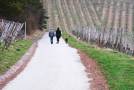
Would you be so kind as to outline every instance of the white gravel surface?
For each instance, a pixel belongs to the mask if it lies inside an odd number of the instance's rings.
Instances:
[[[89,84],[88,82],[89,80],[85,71],[85,68],[81,62],[81,61],[76,49],[70,47],[65,43],[63,39],[61,39],[59,44],[56,44],[56,39],[54,39],[54,43],[52,46],[49,41],[48,33],[46,33],[41,40],[39,40],[37,49],[34,55],[28,65],[22,73],[21,73],[13,80],[8,84],[7,85],[3,90],[89,90]]]

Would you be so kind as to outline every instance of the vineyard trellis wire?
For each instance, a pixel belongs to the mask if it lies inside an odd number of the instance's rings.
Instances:
[[[1,19],[0,22],[0,41],[1,45],[0,43],[2,50],[7,49],[8,49],[8,48],[11,44],[13,42],[17,39],[18,33],[20,35],[21,34],[22,36],[22,31],[20,34],[20,32],[22,29],[24,25],[24,23],[20,23],[12,21],[8,21],[8,20]]]
[[[133,41],[134,36],[133,33],[129,32],[127,31],[129,30],[125,30],[121,28],[116,29],[110,28],[112,29],[104,28],[107,29],[103,31],[98,28],[92,27],[82,27],[80,28],[76,28],[76,29],[72,31],[73,35],[77,36],[77,38],[79,38],[84,41],[96,44],[101,47],[103,47],[115,49],[119,51],[130,55],[134,55],[134,39]]]

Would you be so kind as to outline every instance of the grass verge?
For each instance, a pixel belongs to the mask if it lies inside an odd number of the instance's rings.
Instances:
[[[8,50],[3,50],[5,51],[0,50],[0,75],[4,74],[4,72],[5,72],[13,65],[20,59],[32,44],[32,41],[28,40],[22,40],[15,42],[13,45],[12,44]]]
[[[122,53],[117,52],[117,53],[112,52],[114,51],[108,51],[103,49],[99,49],[95,48],[88,44],[83,42],[79,42],[73,37],[64,32],[63,35],[64,38],[68,37],[68,42],[71,46],[81,50],[81,51],[85,52],[88,56],[97,61],[98,65],[100,65],[100,67],[108,82],[108,83],[110,90],[134,90],[134,62],[133,58],[129,56]]]

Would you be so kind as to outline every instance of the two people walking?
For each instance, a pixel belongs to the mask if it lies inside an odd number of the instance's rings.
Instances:
[[[56,36],[57,42],[58,45],[61,35],[61,31],[59,27],[58,27],[56,31],[57,32],[51,31],[49,31],[49,35],[51,44],[53,44],[53,40],[54,36]]]

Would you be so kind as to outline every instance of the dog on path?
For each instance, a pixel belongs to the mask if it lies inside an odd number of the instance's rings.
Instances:
[[[68,43],[68,38],[65,38],[65,42]]]

